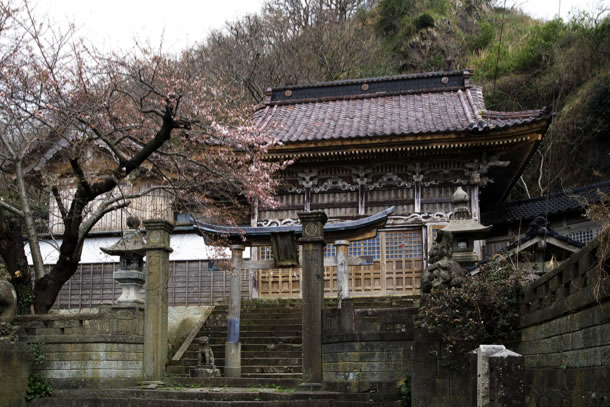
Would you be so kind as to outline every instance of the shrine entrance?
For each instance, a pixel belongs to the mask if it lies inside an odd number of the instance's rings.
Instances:
[[[424,250],[421,227],[416,229],[381,231],[375,238],[350,242],[347,255],[360,257],[365,260],[359,265],[349,265],[348,270],[349,291],[352,296],[415,295],[419,294],[421,277],[424,267]],[[301,296],[301,268],[290,268],[257,270],[257,277],[260,298],[297,298]],[[325,262],[324,273],[324,294],[328,297],[336,297],[338,288],[336,267]],[[268,260],[273,258],[271,247],[260,247],[257,252],[260,260]],[[325,259],[334,258],[336,254],[336,245],[328,243],[325,248],[324,255]]]
[[[231,243],[232,260],[231,283],[231,291],[227,319],[227,341],[225,345],[225,377],[241,377],[240,309],[241,305],[240,284],[240,274],[246,271],[253,272],[273,268],[302,266],[302,280],[298,279],[302,296],[302,325],[303,329],[302,346],[302,388],[309,390],[322,390],[322,314],[324,290],[324,266],[335,266],[338,277],[338,307],[349,298],[348,267],[358,265],[373,263],[372,259],[348,255],[349,242],[375,239],[379,235],[378,231],[385,226],[389,215],[394,211],[394,206],[374,215],[363,219],[326,225],[328,218],[324,212],[303,212],[298,214],[301,225],[296,226],[264,227],[227,227],[194,221],[195,228],[204,238],[212,236],[222,236],[226,245],[227,238]],[[266,246],[270,244],[276,249],[272,260],[243,260],[244,245],[256,246]],[[336,256],[325,257],[323,247],[333,241],[336,246]]]

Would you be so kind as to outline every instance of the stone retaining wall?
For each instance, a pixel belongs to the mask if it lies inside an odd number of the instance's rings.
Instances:
[[[116,307],[102,306],[96,312],[78,313],[63,315],[52,314],[33,316],[21,316],[15,322],[20,328],[20,340],[29,343],[41,343],[45,357],[45,361],[40,371],[41,376],[57,381],[61,381],[63,387],[74,387],[87,383],[110,382],[116,379],[139,379],[142,374],[143,346],[143,326],[144,310],[140,307]]]
[[[525,356],[525,361],[528,389],[528,406],[603,406],[610,405],[610,278],[606,276],[600,281],[597,255],[598,241],[594,241],[555,270],[532,283],[523,293],[521,299],[521,341],[516,350]]]
[[[25,344],[17,343],[11,343],[7,341],[0,341],[0,407],[17,407],[26,406],[25,397],[31,365],[31,355],[29,350]]]
[[[413,338],[413,320],[414,308],[404,308],[354,309],[351,301],[344,301],[341,309],[329,309],[324,311],[324,322],[322,353],[323,357],[323,378],[325,388],[331,390],[354,392],[372,391],[390,393],[396,392],[399,384],[409,376],[411,368],[411,346]]]

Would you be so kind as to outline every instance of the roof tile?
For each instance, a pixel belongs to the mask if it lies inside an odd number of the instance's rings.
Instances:
[[[358,83],[367,81],[346,81],[312,85],[308,87],[293,87],[296,95],[302,95],[303,99],[287,100],[282,89],[270,91],[278,100],[271,99],[254,113],[255,120],[266,133],[285,143],[337,139],[352,139],[398,135],[411,135],[429,133],[458,132],[473,132],[515,126],[539,120],[548,120],[548,113],[544,109],[521,112],[493,112],[485,109],[482,88],[468,85],[467,72],[461,77],[455,72],[435,73],[373,79],[378,93],[358,93]],[[448,75],[452,76],[447,89],[429,88]],[[422,80],[431,85],[427,88],[422,85]],[[343,88],[347,89],[345,94],[341,94]],[[316,99],[306,98],[315,95]]]

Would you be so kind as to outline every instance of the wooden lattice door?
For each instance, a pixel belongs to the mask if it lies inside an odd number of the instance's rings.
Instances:
[[[348,249],[348,254],[352,256],[359,256],[366,259],[367,265],[349,266],[349,282],[351,295],[356,296],[384,295],[393,294],[419,294],[421,274],[423,270],[423,246],[421,229],[410,230],[381,232],[378,237],[351,243]],[[300,297],[300,290],[301,268],[296,268],[286,269],[259,270],[258,274],[259,290],[261,297]],[[336,267],[325,267],[325,295],[331,297],[337,294]],[[332,257],[336,255],[336,248],[331,244],[325,247],[325,256]],[[270,248],[261,248],[259,254],[260,258],[271,258]]]
[[[406,231],[395,231],[382,234],[382,243],[385,249],[383,252],[384,256],[383,262],[384,268],[383,273],[385,281],[385,290],[386,294],[419,294],[421,275],[423,268],[423,254],[422,235],[421,230],[408,230]]]

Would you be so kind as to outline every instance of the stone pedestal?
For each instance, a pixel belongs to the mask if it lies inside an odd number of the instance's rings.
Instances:
[[[240,329],[241,284],[241,270],[243,267],[243,257],[244,245],[231,245],[232,255],[232,266],[230,282],[230,295],[227,319],[227,341],[225,344],[225,367],[224,369],[225,377],[241,377],[241,358]]]
[[[172,250],[170,246],[170,234],[174,226],[165,220],[154,219],[143,222],[147,232],[146,262],[147,266],[147,275],[145,308],[143,373],[144,379],[152,381],[160,381],[165,375],[165,366],[167,361],[168,341],[168,294],[167,289],[169,269],[169,255]]]
[[[326,214],[322,212],[307,212],[298,214],[303,230],[302,236],[299,242],[302,246],[302,322],[303,330],[302,387],[309,390],[318,390],[322,388],[322,313],[324,289],[324,273],[323,260],[324,232],[323,227],[327,220]]]
[[[117,303],[130,304],[143,304],[144,302],[140,295],[140,291],[145,281],[145,276],[143,272],[138,270],[118,270],[113,273],[113,277],[119,284],[122,291],[120,296],[117,300]]]

